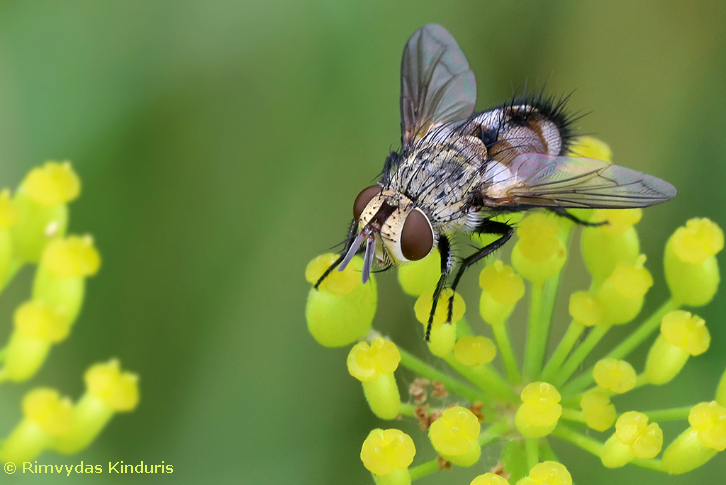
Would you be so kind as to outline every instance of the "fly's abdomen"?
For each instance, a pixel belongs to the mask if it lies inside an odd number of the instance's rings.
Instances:
[[[518,104],[516,100],[512,103],[475,115],[460,128],[461,132],[478,137],[486,145],[489,158],[505,164],[509,163],[517,156],[524,153],[535,153],[551,156],[564,155],[567,150],[571,136],[570,122],[563,110],[563,103],[555,103],[549,100],[533,99]]]

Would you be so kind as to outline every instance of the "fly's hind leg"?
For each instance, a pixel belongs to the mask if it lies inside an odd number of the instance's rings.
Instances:
[[[478,226],[474,232],[481,234],[499,234],[500,238],[489,244],[463,260],[457,272],[451,288],[455,291],[462,276],[466,269],[501,247],[510,239],[514,232],[513,227],[505,223],[493,221],[486,219]],[[451,323],[453,311],[453,293],[448,302],[448,311],[447,322]]]
[[[579,218],[570,213],[566,210],[562,208],[556,207],[558,208],[547,208],[552,212],[560,216],[568,219],[576,224],[588,227],[597,227],[608,224],[608,221],[592,222],[586,221]]]
[[[432,305],[425,333],[425,341],[430,341],[430,335],[434,316],[437,306],[438,301],[445,286],[446,280],[451,268],[451,251],[450,242],[447,236],[442,234],[439,238],[438,245],[437,247],[441,258],[441,274],[432,298]]]

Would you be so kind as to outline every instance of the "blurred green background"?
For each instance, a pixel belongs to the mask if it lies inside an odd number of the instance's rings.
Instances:
[[[104,259],[101,273],[89,282],[88,301],[70,339],[54,349],[43,370],[29,384],[0,386],[0,436],[18,421],[20,397],[33,386],[50,385],[75,398],[82,392],[82,373],[91,363],[118,356],[125,367],[141,374],[142,403],[134,413],[117,416],[91,448],[73,457],[43,454],[40,463],[164,463],[174,465],[174,475],[12,476],[12,483],[200,483],[372,483],[357,454],[370,428],[386,425],[370,415],[358,384],[345,369],[346,349],[323,349],[307,333],[303,312],[309,286],[302,277],[307,261],[343,239],[355,195],[376,177],[389,150],[399,146],[399,62],[405,41],[414,30],[428,22],[443,23],[459,41],[478,79],[479,110],[504,101],[526,81],[548,81],[548,93],[573,93],[570,109],[589,114],[576,123],[581,133],[597,135],[612,146],[617,163],[673,181],[680,193],[673,202],[647,210],[639,231],[656,281],[644,311],[652,311],[667,295],[661,269],[662,247],[670,233],[692,216],[707,216],[726,227],[726,135],[726,4],[718,1],[455,1],[332,1],[111,1],[0,2],[0,167],[2,185],[15,187],[30,168],[48,159],[70,159],[83,180],[83,196],[72,205],[71,232],[93,234]],[[692,361],[672,385],[628,396],[621,406],[651,409],[710,400],[726,361],[725,306],[720,298],[698,313],[708,321],[713,339],[710,352]],[[724,454],[690,475],[669,477],[632,467],[605,472],[597,459],[569,446],[555,447],[579,483],[718,483],[726,472]],[[379,276],[380,300],[376,326],[419,355],[426,356],[410,299],[401,294],[391,273]],[[0,339],[9,335],[12,310],[26,296],[33,273],[25,272],[0,299]],[[494,450],[476,468],[422,478],[421,484],[466,483],[497,461]],[[589,283],[580,262],[568,265],[566,291],[583,288]],[[569,320],[564,306],[558,310],[558,333]],[[422,444],[420,460],[434,456],[430,447]],[[414,425],[400,424],[424,443]],[[474,296],[475,276],[464,279]],[[665,426],[667,438],[683,427]],[[631,361],[641,369],[643,351]]]

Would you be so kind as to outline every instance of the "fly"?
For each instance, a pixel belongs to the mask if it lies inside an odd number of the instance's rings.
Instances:
[[[572,135],[569,118],[562,111],[563,105],[537,96],[519,99],[475,114],[476,88],[475,78],[461,49],[448,31],[440,25],[429,24],[416,31],[405,45],[401,70],[401,151],[388,154],[379,183],[361,190],[353,205],[354,216],[343,252],[318,280],[315,289],[337,267],[341,272],[356,254],[364,252],[362,283],[368,282],[374,259],[384,268],[422,259],[437,249],[441,257],[441,274],[435,290],[425,338],[429,340],[434,313],[448,277],[455,270],[451,239],[457,232],[499,235],[498,239],[462,259],[450,285],[454,291],[466,269],[504,245],[514,233],[512,225],[494,220],[495,215],[542,207],[582,224],[586,223],[565,211],[571,208],[629,208],[646,207],[667,201],[676,195],[676,188],[661,179],[599,160],[566,156]],[[453,302],[453,296],[448,301],[448,321],[451,321]]]

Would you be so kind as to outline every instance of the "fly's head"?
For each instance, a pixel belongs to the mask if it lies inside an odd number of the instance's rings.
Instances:
[[[380,265],[389,266],[423,259],[433,250],[436,240],[435,234],[429,218],[409,199],[395,190],[385,189],[377,184],[361,191],[354,202],[353,211],[357,223],[354,240],[339,268],[341,272],[360,248],[364,241],[366,245],[363,268],[362,280],[365,284],[369,279],[374,253]]]

